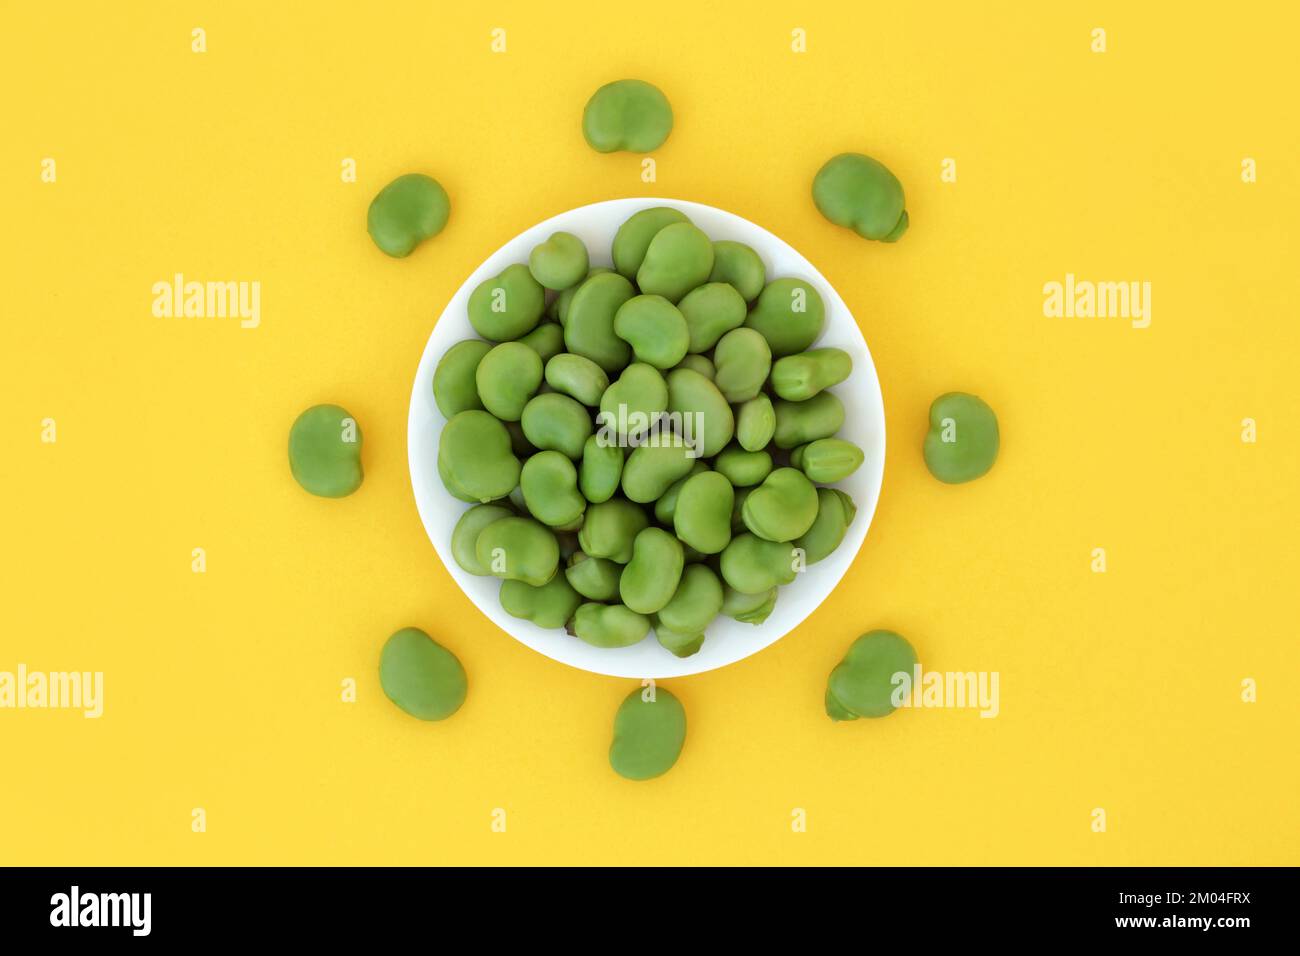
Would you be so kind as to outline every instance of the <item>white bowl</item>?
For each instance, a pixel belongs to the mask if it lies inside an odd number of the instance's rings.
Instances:
[[[459,586],[488,618],[518,641],[549,657],[589,672],[627,678],[670,678],[709,671],[745,658],[770,645],[803,622],[833,590],[857,554],[872,519],[882,483],[885,447],[884,407],[878,379],[867,344],[847,306],[816,268],[784,241],[763,228],[729,212],[694,202],[648,198],[631,198],[600,202],[563,212],[521,233],[488,257],[451,298],[430,335],[415,378],[409,414],[408,448],[411,477],[417,508],[434,548]],[[846,405],[846,421],[840,435],[865,449],[865,464],[839,486],[852,497],[858,511],[841,546],[829,557],[807,568],[793,583],[780,589],[774,610],[763,624],[755,626],[719,616],[709,627],[701,651],[680,659],[660,646],[653,634],[632,647],[609,649],[593,647],[559,629],[547,630],[508,615],[498,602],[499,580],[468,574],[452,558],[449,541],[455,524],[468,505],[449,494],[441,484],[436,465],[439,436],[445,420],[433,402],[432,377],[439,358],[458,340],[477,337],[466,315],[471,290],[512,263],[527,263],[530,250],[556,231],[569,231],[585,241],[594,265],[611,265],[610,246],[618,227],[635,212],[653,206],[677,207],[714,240],[737,240],[755,248],[767,267],[768,279],[789,276],[806,280],[820,293],[826,308],[826,328],[817,345],[840,347],[853,357],[851,378],[833,389]]]

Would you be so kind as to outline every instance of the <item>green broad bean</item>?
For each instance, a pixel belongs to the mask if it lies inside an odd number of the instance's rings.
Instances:
[[[386,696],[399,708],[414,717],[428,721],[442,720],[454,714],[463,704],[467,691],[467,678],[462,664],[454,654],[434,641],[426,632],[409,626],[398,631],[389,637],[381,651],[379,669],[380,684]]]
[[[555,450],[563,453],[571,459],[578,460],[583,457],[586,442],[593,430],[591,415],[583,405],[572,397],[556,392],[549,392],[532,397],[524,407],[520,423],[525,436],[534,447],[540,450]]]
[[[896,633],[885,630],[875,630],[862,635],[853,642],[843,659],[830,673],[825,699],[828,716],[837,721],[888,716],[895,710],[892,698],[896,687],[895,674],[906,673],[911,679],[918,659],[915,651],[908,641]]]
[[[579,493],[577,471],[569,457],[559,451],[547,450],[533,455],[523,465],[520,478],[520,487],[529,513],[546,525],[559,528],[568,528],[581,519],[587,506],[587,500]]]
[[[689,217],[672,207],[653,207],[636,212],[620,226],[613,241],[611,252],[615,270],[629,280],[634,279],[645,257],[647,249],[655,235],[666,226],[675,223],[689,223]]]
[[[709,283],[722,282],[732,285],[746,302],[753,302],[763,289],[766,279],[766,271],[762,260],[752,248],[742,243],[728,240],[714,241],[714,266],[709,278]]]
[[[480,362],[492,348],[492,344],[479,339],[468,339],[454,344],[440,359],[434,371],[432,386],[435,403],[445,418],[449,419],[459,412],[469,409],[482,409],[483,405],[478,395],[475,378],[475,373]]]
[[[736,439],[741,448],[751,452],[756,452],[766,448],[774,436],[776,421],[775,412],[770,398],[765,394],[761,394],[741,404],[736,414]]]
[[[746,326],[755,329],[766,339],[775,358],[785,357],[808,349],[821,334],[825,318],[824,304],[818,292],[806,282],[792,278],[781,278],[769,283],[763,290],[745,322]]]
[[[565,573],[565,577],[574,590],[590,601],[606,602],[616,599],[623,567],[610,559],[589,556],[579,549],[570,556]]]
[[[766,592],[773,587],[790,583],[794,580],[800,560],[792,544],[769,541],[750,533],[735,536],[722,553],[720,564],[721,574],[726,583],[739,592],[752,595]]]
[[[838,348],[819,348],[778,359],[772,366],[770,379],[773,391],[780,398],[792,401],[803,401],[811,398],[823,390],[846,380],[852,371],[852,360],[848,353]]]
[[[823,438],[833,437],[843,425],[845,418],[845,409],[838,397],[830,391],[824,391],[805,401],[793,402],[782,400],[774,402],[776,424],[773,441],[778,448],[789,449]]]
[[[668,387],[660,371],[650,364],[636,362],[624,369],[618,380],[612,383],[601,398],[597,423],[605,436],[636,440],[648,433],[667,409],[669,396]]]
[[[527,346],[537,352],[544,364],[553,357],[564,351],[563,328],[558,323],[546,321],[540,324],[530,332],[518,339],[519,343]]]
[[[634,540],[632,557],[625,567],[620,579],[620,595],[623,605],[640,614],[655,614],[670,601],[678,586],[684,567],[684,556],[681,544],[674,535],[658,527],[650,526],[639,532]]]
[[[519,341],[496,344],[480,362],[475,373],[476,388],[486,410],[502,421],[519,421],[526,405],[539,388],[543,377],[543,362],[538,352]]]
[[[817,488],[818,509],[816,518],[807,532],[795,541],[796,547],[803,550],[805,565],[811,565],[825,559],[839,546],[856,514],[856,506],[846,493],[838,489]]]
[[[652,624],[658,643],[666,650],[680,658],[688,657],[698,652],[702,647],[705,635],[701,633],[687,632],[680,632],[670,629],[658,621],[656,616],[652,616]]]
[[[620,604],[602,604],[588,602],[579,606],[572,619],[570,630],[574,636],[593,646],[605,648],[627,647],[638,643],[646,637],[650,630],[650,621],[648,617],[637,613]]]
[[[614,320],[619,307],[636,293],[627,279],[616,273],[603,272],[593,275],[584,281],[570,301],[564,322],[564,337],[567,350],[592,360],[608,374],[618,372],[628,364],[632,356],[631,347],[614,333]]]
[[[715,459],[713,465],[714,469],[725,476],[735,488],[743,488],[760,484],[773,469],[773,460],[771,454],[765,450],[748,451],[735,443],[726,447]]]
[[[930,428],[924,442],[924,457],[928,470],[940,481],[951,484],[971,481],[987,473],[996,461],[1000,440],[997,418],[992,409],[979,397],[965,393],[953,392],[939,396],[931,405],[929,414]]]
[[[629,343],[638,362],[646,363],[660,370],[666,370],[678,364],[687,353],[689,334],[685,318],[671,302],[659,295],[637,295],[623,303],[615,314],[614,331],[618,337]]]
[[[728,332],[721,337],[716,346],[713,358],[716,369],[715,383],[728,402],[739,403],[755,398],[760,392],[772,368],[772,355],[769,345],[763,335],[751,328],[741,327]]]
[[[746,319],[747,309],[746,303],[739,292],[729,284],[721,282],[710,282],[690,290],[678,304],[678,308],[686,320],[689,332],[689,351],[693,354],[705,352],[713,348],[724,334],[743,325]]]
[[[566,353],[554,355],[546,364],[544,373],[547,384],[554,390],[568,395],[589,407],[596,407],[609,384],[608,376],[600,366],[584,356]]]
[[[676,368],[686,368],[697,372],[712,380],[716,374],[716,369],[712,361],[707,356],[699,354],[687,354]]]
[[[609,500],[619,488],[625,459],[625,451],[620,445],[603,442],[598,433],[585,440],[579,472],[579,488],[590,503],[597,504]]]
[[[724,590],[724,599],[721,613],[743,623],[754,625],[762,624],[773,610],[777,598],[778,588],[774,586],[767,590],[752,594],[744,594],[727,585]]]
[[[673,115],[668,99],[656,86],[638,79],[623,79],[603,85],[591,97],[584,110],[582,125],[584,138],[593,149],[602,153],[625,151],[636,153],[649,153],[660,147],[672,131]]]
[[[455,526],[451,538],[451,549],[454,559],[460,567],[469,573],[480,576],[487,576],[491,574],[490,570],[478,562],[476,551],[476,542],[481,531],[489,525],[500,519],[513,516],[512,510],[502,505],[488,504],[480,504],[467,509],[462,515]]]
[[[510,435],[505,425],[484,410],[466,410],[457,414],[444,425],[439,439],[438,468],[447,490],[464,500],[486,503],[506,496],[518,485],[521,463],[513,452]]]
[[[583,601],[582,597],[573,589],[564,575],[557,574],[545,584],[537,587],[515,580],[506,579],[501,582],[499,597],[503,609],[512,616],[529,621],[543,628],[564,628]]]
[[[678,368],[667,375],[668,402],[667,411],[674,428],[688,443],[692,444],[700,457],[714,457],[732,440],[735,428],[734,413],[723,394],[710,378],[692,369]]]
[[[791,464],[802,470],[811,481],[821,484],[828,484],[842,480],[856,471],[864,461],[864,451],[853,443],[837,438],[825,438],[797,447],[791,454]]]
[[[292,476],[303,489],[316,496],[334,498],[350,495],[360,487],[363,477],[361,458],[362,436],[359,426],[347,410],[337,405],[323,404],[311,407],[300,414],[291,427],[288,444],[288,457]]]
[[[535,280],[544,287],[558,292],[575,285],[586,276],[589,266],[588,252],[582,240],[573,234],[563,231],[554,233],[544,242],[533,248],[529,257],[529,270]]]
[[[369,207],[367,217],[368,232],[378,248],[389,256],[399,258],[408,256],[419,243],[438,234],[444,228],[449,216],[450,204],[447,194],[441,185],[429,176],[414,173],[401,176],[391,182],[376,195]]]
[[[675,303],[692,290],[706,281],[713,267],[713,247],[707,235],[690,222],[669,224],[655,234],[651,241],[638,271],[636,281],[642,294],[659,295]]]
[[[873,158],[858,153],[845,153],[836,156],[823,165],[814,178],[812,192],[815,205],[825,218],[837,225],[851,229],[865,239],[896,242],[907,230],[909,222],[902,185],[889,169]]]
[[[801,537],[812,527],[818,513],[818,498],[816,488],[803,473],[794,468],[785,467],[774,470],[747,497],[743,507],[742,517],[747,528],[758,537],[775,542],[789,542]]]
[[[542,287],[532,276],[527,267],[521,264],[512,264],[495,277],[484,280],[471,294],[468,304],[469,319],[476,332],[485,339],[501,342],[517,339],[535,328],[541,319],[545,308],[545,293]]]
[[[522,517],[506,517],[490,524],[481,531],[475,543],[476,556],[480,564],[496,577],[517,580],[533,586],[540,586],[546,583],[555,575],[559,561],[559,546],[554,532],[536,520]]]
[[[561,291],[553,300],[547,311],[548,315],[563,327],[567,320],[568,308],[574,295],[581,286],[584,279]],[[590,278],[595,275],[614,271],[607,267],[591,267],[585,278]]]
[[[637,535],[649,525],[649,519],[642,507],[624,498],[615,497],[603,502],[589,504],[584,523],[578,533],[580,547],[589,557],[605,558],[620,564],[627,564],[633,556],[633,544]]]
[[[613,736],[609,752],[609,762],[614,772],[627,779],[637,781],[650,779],[666,773],[677,761],[683,748],[686,734],[686,714],[680,702],[663,687],[648,687],[633,691],[621,704],[614,719]]]
[[[653,439],[633,449],[627,458],[622,475],[622,487],[624,495],[631,501],[641,503],[653,502],[663,495],[672,484],[691,470],[697,458],[681,437],[674,434],[661,433]]]
[[[721,553],[731,540],[731,515],[736,493],[726,477],[715,471],[706,471],[687,479],[678,495],[673,515],[673,525],[678,538],[704,555]]]
[[[707,627],[717,616],[723,604],[723,588],[716,574],[705,564],[691,564],[684,569],[681,581],[672,598],[657,614],[653,625],[660,644],[678,657],[686,657],[698,652],[702,645]]]
[[[674,482],[654,504],[654,519],[663,525],[671,527],[678,497],[681,489],[689,479],[695,475],[709,470],[709,466],[704,462],[697,459],[688,473]]]

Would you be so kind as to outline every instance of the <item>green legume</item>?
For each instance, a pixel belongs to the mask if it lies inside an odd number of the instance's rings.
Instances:
[[[674,303],[707,279],[713,267],[713,246],[706,234],[690,223],[674,223],[664,227],[652,238],[636,277],[637,284],[643,294],[660,295]]]
[[[811,481],[824,484],[840,481],[852,474],[862,463],[865,457],[861,448],[846,440],[834,438],[823,438],[797,448],[791,453],[791,465],[800,468]]]
[[[844,406],[835,394],[824,390],[812,398],[801,402],[790,402],[781,399],[773,403],[776,417],[776,424],[773,442],[778,448],[789,449],[823,438],[832,437],[843,426],[845,415]]]
[[[564,324],[565,345],[569,352],[587,357],[607,373],[617,373],[629,363],[632,354],[630,346],[614,333],[614,320],[619,307],[635,294],[631,282],[616,273],[598,273],[585,280],[574,295],[568,307]]]
[[[609,757],[611,766],[619,775],[631,780],[647,780],[667,772],[679,758],[686,737],[686,714],[678,699],[661,686],[633,691],[623,702],[616,713]]]
[[[617,596],[623,567],[615,562],[605,558],[592,557],[579,550],[569,558],[565,576],[573,589],[590,601],[603,602],[614,600]]]
[[[636,212],[620,226],[613,241],[611,252],[615,270],[629,280],[635,279],[651,241],[660,230],[673,223],[690,221],[686,215],[671,207],[653,207]]]
[[[454,528],[451,539],[451,549],[454,559],[463,569],[472,574],[482,576],[490,575],[490,570],[478,562],[476,551],[477,538],[484,528],[500,519],[513,516],[513,512],[505,506],[492,504],[481,504],[470,508],[463,513]]]
[[[764,393],[741,404],[736,414],[736,423],[735,436],[738,443],[745,451],[756,452],[762,450],[770,443],[774,435],[776,422],[775,412],[770,398]]]
[[[599,405],[601,397],[609,386],[608,376],[596,363],[582,356],[563,352],[552,357],[545,365],[545,380],[551,388],[575,398],[585,406],[594,407]]]
[[[689,352],[701,353],[713,348],[724,334],[743,325],[746,319],[746,302],[732,285],[720,282],[711,282],[693,289],[684,296],[678,304],[679,310],[686,320],[689,332]]]
[[[583,405],[569,396],[554,391],[534,396],[524,407],[521,418],[521,426],[524,434],[530,443],[539,450],[558,450],[576,461],[583,456],[585,443],[593,431],[591,415]]]
[[[559,451],[547,450],[535,454],[525,462],[521,471],[520,486],[529,513],[548,526],[566,529],[581,519],[588,503],[578,490],[578,473],[571,460]]]
[[[727,585],[724,590],[724,599],[721,613],[743,623],[754,625],[762,624],[773,610],[777,598],[778,588],[774,586],[764,591],[760,591],[754,594],[745,594]]]
[[[716,368],[715,383],[728,402],[739,403],[755,398],[759,394],[772,366],[772,355],[765,337],[753,329],[743,327],[727,332],[716,344],[713,360]]]
[[[773,462],[771,454],[765,450],[748,451],[738,445],[733,444],[724,449],[714,460],[714,469],[725,476],[735,488],[741,488],[756,485],[762,482],[772,470]]]
[[[745,321],[745,325],[758,331],[767,341],[774,357],[779,358],[797,353],[809,348],[821,334],[825,317],[824,305],[819,294],[811,285],[799,279],[784,278],[775,280],[765,287]]]
[[[544,364],[538,352],[524,344],[512,341],[496,345],[482,358],[475,372],[476,388],[485,409],[497,418],[506,421],[519,421],[526,405],[539,388],[543,377]]]
[[[480,362],[492,348],[492,344],[475,338],[459,342],[448,350],[436,366],[432,385],[435,402],[440,412],[449,419],[460,411],[484,408],[477,392],[475,373]]]
[[[544,525],[532,519],[520,517],[507,517],[487,525],[478,536],[475,547],[478,562],[496,577],[518,580],[533,586],[544,585],[555,575],[559,560],[559,547],[554,533]]]
[[[796,547],[804,550],[805,565],[811,565],[827,557],[839,546],[856,514],[856,506],[846,493],[837,489],[817,488],[818,510],[815,520],[807,532],[795,541]]]
[[[300,486],[313,495],[334,498],[347,496],[359,488],[364,477],[360,458],[362,438],[359,426],[348,411],[337,405],[324,404],[311,407],[299,415],[291,427],[288,445],[288,454],[291,473]]]
[[[802,401],[812,397],[824,389],[836,385],[848,378],[852,370],[852,361],[848,353],[836,348],[822,348],[784,357],[774,363],[771,370],[771,381],[773,390],[779,398],[794,401]]]
[[[733,487],[726,477],[715,471],[705,471],[688,478],[678,495],[673,515],[673,525],[678,538],[704,555],[720,553],[731,541],[731,516],[735,493]]]
[[[628,151],[638,153],[648,153],[660,147],[672,130],[673,114],[668,100],[658,88],[642,80],[626,79],[612,82],[599,88],[587,103],[583,116],[583,135],[590,146],[598,152]]]
[[[609,648],[624,647],[638,643],[648,635],[650,628],[650,619],[619,604],[584,603],[576,610],[570,627],[574,636],[593,646]]]
[[[597,504],[609,500],[619,488],[624,465],[625,451],[620,445],[603,443],[600,434],[588,438],[584,444],[582,458],[579,470],[579,488],[590,503]]]
[[[409,626],[395,633],[386,641],[380,656],[379,674],[381,686],[386,696],[403,711],[422,720],[435,721],[449,717],[460,708],[466,698],[467,680],[463,667],[454,654],[434,641],[427,633]]]
[[[560,291],[575,285],[587,274],[589,265],[588,252],[580,238],[568,232],[556,232],[532,250],[529,259],[529,270],[536,281],[545,288]]]
[[[774,470],[746,497],[742,514],[746,527],[757,536],[769,541],[788,542],[800,537],[811,528],[817,515],[818,503],[816,488],[801,471],[787,467]]]
[[[658,369],[665,370],[677,365],[686,354],[689,343],[689,335],[685,318],[671,302],[661,296],[653,295],[640,295],[632,298],[622,304],[616,313],[614,326],[615,334],[630,344],[638,362],[647,363]]]
[[[732,286],[747,303],[756,299],[762,290],[766,280],[766,271],[762,260],[752,248],[740,242],[726,240],[714,242],[714,266],[709,278],[709,282],[724,282]]]
[[[400,258],[409,255],[419,243],[438,234],[444,227],[449,217],[450,205],[446,192],[437,181],[423,174],[406,174],[392,181],[375,196],[368,209],[367,222],[368,231],[375,244],[387,255]]]
[[[927,467],[934,476],[945,483],[961,483],[979,478],[990,470],[997,457],[1000,441],[997,419],[992,409],[978,397],[970,394],[953,392],[942,395],[932,403],[929,414],[930,428],[924,443],[924,455]]]
[[[902,185],[889,169],[870,157],[855,153],[846,153],[833,157],[817,173],[812,186],[813,199],[820,212],[832,223],[851,229],[866,239],[894,242],[904,234],[909,224]]]
[[[532,276],[527,266],[515,264],[509,266],[497,276],[483,281],[471,294],[467,307],[469,319],[476,332],[485,339],[500,342],[517,339],[532,330],[541,320],[545,307],[545,294],[543,288]]]
[[[564,628],[582,601],[582,597],[574,590],[564,575],[557,574],[542,586],[532,586],[521,581],[508,579],[502,581],[499,595],[503,610],[515,617],[528,620],[542,628]]]
[[[591,556],[606,558],[620,564],[626,564],[631,560],[634,540],[639,532],[648,526],[649,520],[644,510],[636,504],[622,497],[614,497],[606,501],[589,505],[584,523],[579,532],[579,542],[582,550]]]
[[[826,710],[833,720],[852,720],[861,717],[884,717],[896,710],[891,698],[896,687],[894,674],[905,673],[911,678],[917,658],[914,648],[902,637],[890,631],[876,630],[862,635],[853,642],[844,658],[831,672],[826,693]]]

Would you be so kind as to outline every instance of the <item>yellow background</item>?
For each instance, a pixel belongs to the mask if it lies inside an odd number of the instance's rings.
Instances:
[[[1296,224],[1300,217],[1293,12],[1163,13],[1129,4],[783,4],[736,13],[695,0],[647,5],[151,3],[116,6],[5,2],[0,9],[3,441],[1,669],[104,670],[106,714],[0,710],[0,864],[370,863],[1300,864],[1297,650]],[[690,713],[687,747],[671,774],[643,785],[616,778],[605,761],[613,711],[634,683],[584,674],[539,656],[495,629],[459,592],[424,536],[409,489],[405,434],[410,384],[434,318],[471,270],[506,239],[554,213],[599,199],[644,195],[697,200],[737,212],[779,233],[815,262],[855,311],[880,369],[890,436],[882,506],[846,581],[802,627],[762,654],[718,672],[668,683]],[[906,634],[929,669],[1000,671],[1002,715],[933,709],[837,726],[822,714],[824,680],[855,635],[880,625]],[[905,183],[912,228],[897,246],[868,243],[820,218],[808,193],[817,166],[844,149],[883,159]],[[404,624],[422,626],[462,658],[471,682],[466,706],[441,725],[413,721],[382,697],[376,667],[383,639]],[[595,154],[580,137],[581,106],[599,84],[625,75],[651,79],[671,98],[677,120],[652,184],[641,183],[639,156]],[[350,499],[313,499],[290,480],[284,445],[296,413],[321,400],[343,403],[363,425],[366,483]],[[931,479],[919,454],[930,399],[951,388],[978,392],[998,411],[1004,447],[989,477],[953,488]],[[369,198],[396,174],[432,173],[453,197],[448,228],[405,261],[381,256],[364,231]],[[261,281],[262,327],[151,316],[152,284],[178,271],[193,279]],[[1083,279],[1152,282],[1153,324],[1044,318],[1042,286],[1070,272]],[[191,573],[192,548],[207,549],[208,573]],[[1258,183],[1241,182],[1242,158],[1258,160]],[[1090,52],[1092,28],[1107,29],[1108,52]],[[1107,549],[1108,573],[1089,571],[1094,547]],[[491,28],[506,28],[507,52],[490,52]],[[57,444],[39,441],[43,418],[57,420]],[[345,677],[357,678],[359,702],[340,702]],[[1258,443],[1241,442],[1244,417],[1258,420]],[[939,181],[944,157],[957,160],[957,183]],[[1107,810],[1108,832],[1091,832],[1092,808]],[[807,30],[807,53],[790,52],[793,28]],[[57,160],[57,183],[40,182],[43,158]],[[207,30],[207,53],[191,52],[192,28]],[[193,807],[207,810],[207,833],[191,832]],[[1246,677],[1258,681],[1258,703],[1239,700]],[[808,832],[791,832],[793,808],[807,810]],[[356,158],[358,182],[341,181],[343,158]],[[507,832],[491,831],[493,809],[507,810]]]

